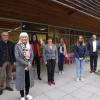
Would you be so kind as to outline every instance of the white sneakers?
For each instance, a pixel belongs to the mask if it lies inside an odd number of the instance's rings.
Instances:
[[[81,80],[79,79],[78,77],[76,80],[77,82]]]
[[[63,76],[64,75],[64,71],[62,71]]]
[[[62,74],[60,70],[59,73],[60,76]]]
[[[80,80],[84,82],[85,81],[84,78],[80,78],[82,79]]]
[[[77,78],[76,80],[77,82],[80,81],[84,82],[84,78],[79,79],[81,78]]]
[[[32,100],[32,96],[31,95],[27,95],[26,97],[28,100]]]
[[[23,98],[22,96],[21,100],[25,100],[24,96]]]
[[[59,75],[63,74],[62,75],[65,73],[63,72],[65,71],[59,71]]]
[[[31,95],[27,95],[24,99],[24,97],[21,98],[21,100],[25,100],[25,98],[29,100],[32,100],[32,96]]]

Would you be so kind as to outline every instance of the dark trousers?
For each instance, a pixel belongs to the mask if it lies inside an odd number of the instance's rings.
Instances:
[[[35,62],[36,65],[37,67],[37,74],[39,78],[40,76],[41,69],[40,64],[40,57],[34,57],[33,62],[33,66]]]
[[[97,63],[98,57],[97,53],[94,53],[90,55],[90,67],[91,71],[94,71],[95,72],[97,67]]]
[[[28,95],[29,94],[30,84],[29,71],[26,71],[25,69],[25,94]],[[21,97],[24,97],[24,90],[21,90],[20,93]]]
[[[63,54],[59,54],[58,61],[58,63],[59,71],[63,71],[64,63],[64,55]]]
[[[54,81],[54,75],[55,65],[56,61],[53,59],[49,60],[47,60],[47,71],[48,79],[48,83],[50,81]]]

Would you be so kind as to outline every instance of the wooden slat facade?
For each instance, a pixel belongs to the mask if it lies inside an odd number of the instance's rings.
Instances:
[[[75,28],[88,31],[95,32],[100,32],[100,20],[96,19],[84,14],[77,11],[66,6],[64,6],[55,2],[54,2],[51,0],[0,0],[0,17],[15,19],[28,21],[33,22],[42,23],[52,25],[64,27],[68,27]],[[2,26],[3,22],[1,20],[0,22],[0,26]],[[5,26],[9,25],[8,26],[8,27],[12,24],[8,24]]]

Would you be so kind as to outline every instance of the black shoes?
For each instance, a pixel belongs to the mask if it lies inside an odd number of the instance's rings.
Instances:
[[[10,87],[6,87],[5,89],[7,89],[8,91],[12,91],[14,90]],[[0,95],[4,94],[3,93],[3,89],[0,90]]]
[[[11,91],[12,91],[14,90],[10,87],[6,87],[6,90]]]
[[[93,73],[93,71],[90,71],[90,73]]]
[[[0,90],[0,95],[2,95],[3,94],[3,90]]]
[[[42,80],[41,77],[38,77],[38,80]]]
[[[92,71],[89,72],[91,73],[96,73],[96,71],[94,70]]]

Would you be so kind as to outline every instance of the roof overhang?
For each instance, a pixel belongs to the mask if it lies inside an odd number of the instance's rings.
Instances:
[[[85,14],[67,6],[61,4],[53,1],[54,0],[17,0],[19,1],[11,0],[0,0],[0,16],[1,20],[4,18],[11,19],[17,19],[12,21],[22,22],[25,21],[32,22],[43,23],[48,25],[52,25],[64,27],[68,27],[76,29],[84,30],[85,31],[96,32],[100,32],[100,20]],[[0,21],[0,26],[2,26],[3,21],[2,21]],[[10,27],[10,23],[8,26],[9,27]],[[7,27],[7,25],[5,26]]]

